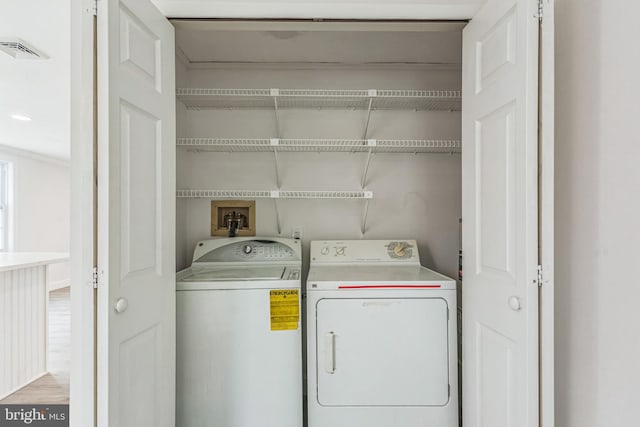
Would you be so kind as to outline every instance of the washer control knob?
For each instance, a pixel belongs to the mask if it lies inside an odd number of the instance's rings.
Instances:
[[[251,245],[244,245],[243,250],[243,251],[245,254],[249,254],[251,253],[253,249]]]
[[[328,255],[329,253],[329,248],[328,246],[324,246],[323,248],[322,246],[321,253],[323,255]]]

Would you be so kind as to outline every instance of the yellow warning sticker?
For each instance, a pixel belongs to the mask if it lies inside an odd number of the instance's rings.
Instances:
[[[282,290],[270,290],[270,322],[272,331],[291,330],[297,330],[299,325],[300,313],[299,290],[295,289],[286,289]]]

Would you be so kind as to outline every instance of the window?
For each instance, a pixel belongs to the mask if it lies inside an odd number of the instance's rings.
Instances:
[[[7,252],[9,249],[9,237],[10,231],[9,227],[10,203],[10,182],[11,176],[10,172],[11,164],[8,162],[0,161],[0,252]]]

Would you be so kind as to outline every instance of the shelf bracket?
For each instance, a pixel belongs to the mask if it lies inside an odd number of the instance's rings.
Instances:
[[[281,141],[277,138],[272,138],[270,141],[270,145],[271,145],[273,149],[275,165],[276,185],[278,190],[280,190],[281,184],[279,169],[279,164],[278,151],[279,141]]]
[[[270,91],[271,96],[273,96],[276,127],[276,134],[277,138],[274,138],[270,140],[271,145],[273,149],[275,164],[276,184],[279,191],[281,185],[279,169],[278,153],[277,149],[279,144],[279,139],[281,135],[279,112],[278,103],[279,89],[275,88],[271,88]],[[277,211],[277,203],[276,205],[276,213]],[[278,223],[278,229],[280,228]]]
[[[368,148],[369,147],[366,161],[361,183],[361,188],[364,189],[366,184],[367,177],[372,155],[373,149],[377,144],[377,142],[375,139],[371,139],[367,141]]]
[[[273,89],[270,89],[270,93],[273,98],[274,102],[274,109],[276,125],[276,137],[279,138],[281,137],[280,123],[279,116],[278,99],[279,93],[279,89],[275,88],[271,88]]]
[[[365,191],[364,197],[365,199],[365,203],[364,210],[361,227],[361,231],[362,235],[364,235],[366,231],[366,226],[368,215],[370,201],[373,197],[373,193],[369,191]]]
[[[371,90],[368,90],[369,100],[366,120],[362,139],[366,140],[368,135],[368,128],[369,126],[372,109],[373,103],[373,98],[377,96],[377,90],[373,89],[369,89]]]
[[[280,235],[281,233],[281,224],[278,206],[279,192],[280,191],[271,191],[271,198],[273,198],[274,202],[274,207],[276,219],[277,229],[277,234]]]

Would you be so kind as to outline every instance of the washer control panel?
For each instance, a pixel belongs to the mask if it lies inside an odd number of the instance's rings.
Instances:
[[[330,264],[369,263],[415,263],[419,264],[419,256],[416,240],[366,240],[346,241],[312,241],[310,255],[312,264],[319,264],[326,263]]]
[[[284,243],[270,240],[255,240],[246,240],[230,243],[226,245],[218,247],[202,254],[196,253],[194,263],[236,262],[289,262],[299,260],[298,251]],[[300,241],[294,241],[294,245],[300,245]],[[205,242],[198,243],[204,245]]]

